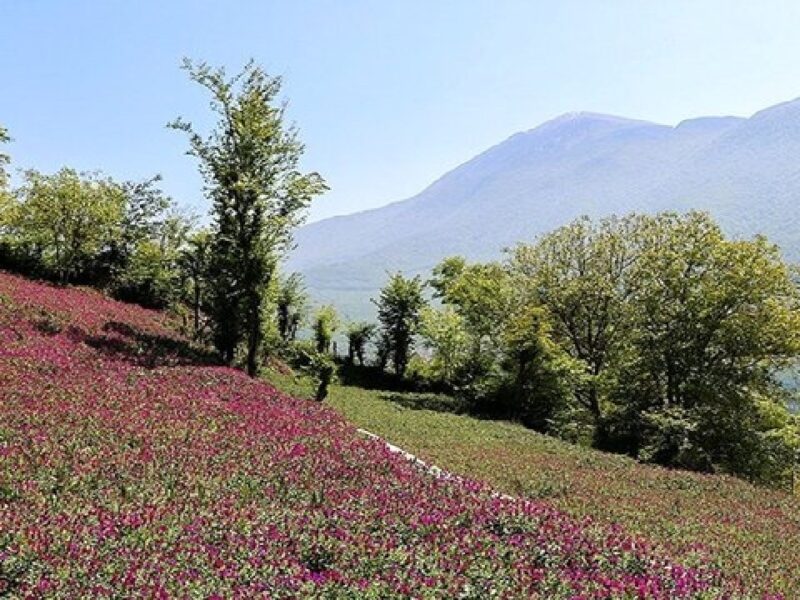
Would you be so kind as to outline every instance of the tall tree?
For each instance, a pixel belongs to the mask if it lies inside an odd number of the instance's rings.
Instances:
[[[590,413],[596,428],[597,441],[602,444],[606,434],[603,390],[612,385],[617,372],[615,368],[626,348],[627,336],[630,330],[630,314],[625,305],[630,296],[629,268],[637,256],[635,246],[641,219],[637,215],[623,219],[611,218],[596,223],[584,217],[545,236],[535,245],[520,245],[512,252],[508,267],[514,277],[518,296],[531,305],[541,304],[547,308],[555,329],[554,333],[572,357],[583,365],[584,371],[581,383],[575,387],[576,400]]]
[[[188,134],[190,145],[189,153],[198,159],[208,193],[213,203],[212,275],[214,341],[224,361],[230,364],[234,359],[236,348],[243,339],[246,345],[246,368],[250,375],[256,375],[265,315],[265,297],[278,262],[289,246],[294,228],[299,225],[312,198],[327,189],[323,179],[316,173],[300,173],[299,162],[304,150],[294,126],[287,126],[285,119],[285,103],[278,102],[282,79],[270,76],[251,60],[237,76],[228,77],[223,68],[214,69],[202,62],[196,64],[186,58],[183,66],[190,78],[208,90],[212,96],[211,107],[218,118],[216,126],[208,136],[202,136],[190,123],[179,118],[169,125]]]
[[[372,301],[377,305],[379,321],[389,347],[390,353],[396,374],[402,377],[408,364],[414,341],[414,336],[417,332],[420,321],[420,313],[426,303],[423,295],[424,285],[422,279],[418,276],[411,278],[404,277],[400,272],[391,275],[388,283],[381,291],[379,299]]]
[[[640,455],[656,462],[707,470],[719,467],[758,478],[761,467],[753,464],[752,456],[760,455],[759,463],[768,463],[761,440],[763,415],[768,403],[782,402],[782,395],[774,375],[793,362],[800,351],[800,295],[777,248],[760,237],[750,240],[728,240],[707,214],[694,212],[686,215],[666,214],[646,218],[642,227],[639,257],[631,269],[634,302],[630,305],[634,327],[631,343],[634,357],[625,364],[623,381],[627,383],[626,404]]]

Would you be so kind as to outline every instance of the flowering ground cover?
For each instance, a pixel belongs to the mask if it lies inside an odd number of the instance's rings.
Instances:
[[[110,301],[96,292],[51,287],[0,273],[0,595],[19,597],[275,598],[288,597],[353,598],[736,598],[749,596],[733,577],[723,578],[701,553],[681,556],[680,563],[664,549],[590,518],[574,519],[544,501],[502,499],[481,483],[442,481],[423,473],[378,442],[362,436],[332,409],[285,395],[234,370],[205,364],[203,355],[171,332],[168,321],[160,314]]]
[[[352,421],[428,461],[458,474],[484,481],[508,494],[542,501],[577,518],[591,516],[596,522],[619,523],[627,530],[667,547],[675,558],[705,553],[725,572],[742,580],[750,591],[780,591],[788,598],[800,598],[800,498],[749,484],[733,477],[699,474],[644,465],[628,458],[572,445],[510,423],[476,419],[468,416],[408,408],[444,404],[440,399],[425,403],[414,395],[390,394],[350,387],[334,386],[330,403]],[[297,395],[304,395],[303,382],[277,376],[281,387],[295,387]]]

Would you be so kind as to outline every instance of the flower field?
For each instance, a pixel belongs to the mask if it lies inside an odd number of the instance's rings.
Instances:
[[[681,555],[680,565],[669,552],[588,517],[576,519],[542,501],[502,499],[480,483],[441,481],[428,476],[375,441],[366,439],[332,409],[285,395],[234,370],[204,364],[203,356],[173,333],[162,314],[108,300],[96,292],[52,287],[0,273],[0,596],[76,598],[91,597],[195,598],[296,597],[343,598],[750,598],[738,581],[723,578],[704,555]]]

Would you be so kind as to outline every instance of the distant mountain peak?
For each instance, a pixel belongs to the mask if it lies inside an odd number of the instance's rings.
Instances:
[[[607,114],[584,111],[566,113],[547,121],[532,129],[516,134],[526,137],[532,135],[566,135],[570,137],[596,134],[632,128],[647,127],[665,127],[649,121],[633,119]]]
[[[619,116],[589,111],[575,111],[565,113],[550,120],[543,124],[554,124],[572,121],[585,121],[589,120],[593,121],[616,122],[620,123],[637,122],[637,120]]]

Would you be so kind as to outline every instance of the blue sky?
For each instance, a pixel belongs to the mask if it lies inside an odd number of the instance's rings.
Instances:
[[[52,171],[65,164],[87,170],[100,169],[118,178],[140,178],[163,173],[165,189],[183,204],[205,213],[202,186],[191,158],[184,155],[187,140],[163,126],[177,115],[208,125],[207,97],[177,68],[184,55],[236,69],[251,57],[284,79],[290,117],[297,122],[307,146],[305,167],[322,172],[332,188],[311,210],[313,219],[374,207],[411,196],[446,171],[515,132],[528,129],[563,112],[587,109],[674,124],[685,118],[713,114],[749,115],[762,108],[800,95],[800,2],[713,0],[594,0],[545,2],[501,0],[297,0],[293,1],[113,0],[0,0],[0,121],[12,131],[14,165]]]

